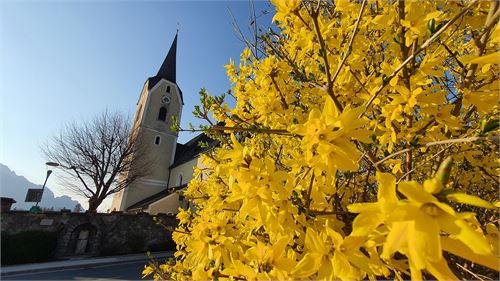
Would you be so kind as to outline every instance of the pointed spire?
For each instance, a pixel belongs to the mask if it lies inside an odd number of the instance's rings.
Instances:
[[[167,55],[156,76],[156,77],[161,78],[163,78],[170,81],[174,83],[176,83],[176,54],[177,46],[178,28],[175,36],[169,51]]]
[[[148,78],[148,89],[151,90],[157,83],[161,81],[161,79],[165,79],[175,84],[176,84],[176,58],[177,44],[177,40],[179,29],[177,26],[177,31],[169,51],[156,76]],[[182,90],[177,86],[180,96],[183,105],[183,97]]]

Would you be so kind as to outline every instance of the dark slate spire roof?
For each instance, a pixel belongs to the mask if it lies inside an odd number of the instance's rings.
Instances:
[[[170,81],[174,83],[176,83],[176,60],[177,40],[178,34],[176,34],[173,41],[169,51],[167,55],[156,76],[163,78]]]
[[[169,51],[160,68],[155,76],[149,78],[149,89],[152,89],[161,79],[165,79],[175,84],[176,84],[176,62],[177,42],[178,32],[176,34],[173,41]],[[182,102],[183,102],[182,92],[179,87],[179,90]]]

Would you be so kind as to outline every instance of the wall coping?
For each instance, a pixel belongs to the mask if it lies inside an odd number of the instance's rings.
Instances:
[[[159,213],[155,215],[150,214],[146,212],[139,212],[135,213],[123,212],[100,213],[92,212],[79,212],[57,211],[43,211],[36,214],[30,212],[26,210],[9,210],[11,211],[2,212],[1,214],[2,216],[7,215],[18,215],[39,216],[43,215],[52,216],[56,215],[71,216],[89,216],[108,217],[112,217],[116,216],[131,217],[135,216],[140,217],[148,216],[151,217],[169,217],[176,218],[176,215],[171,215],[163,213]]]

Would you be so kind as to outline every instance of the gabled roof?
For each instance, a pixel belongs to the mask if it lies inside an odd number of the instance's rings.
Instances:
[[[186,185],[188,184],[182,184],[182,185],[174,187],[168,188],[150,196],[132,205],[127,208],[127,211],[135,211],[140,210],[147,209],[149,205],[161,199],[166,197],[171,194],[188,186]]]
[[[219,143],[218,142],[208,137],[206,134],[202,133],[192,139],[184,144],[177,144],[175,155],[174,162],[170,167],[170,169],[180,165],[198,157],[198,155],[215,146]],[[206,143],[209,145],[206,147],[200,146],[200,142]]]

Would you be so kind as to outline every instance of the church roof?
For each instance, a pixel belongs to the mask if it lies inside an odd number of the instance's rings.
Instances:
[[[176,60],[177,40],[178,34],[176,34],[173,41],[169,51],[167,55],[156,76],[158,76],[166,79],[174,83],[176,83]]]
[[[147,209],[149,205],[161,199],[166,197],[171,194],[188,186],[186,185],[188,184],[184,184],[174,187],[168,188],[150,196],[132,205],[127,208],[127,211],[140,211],[144,209]]]
[[[153,77],[148,78],[148,87],[150,91],[161,79],[165,79],[175,84],[176,84],[176,60],[177,44],[177,40],[178,34],[176,34],[173,41],[169,51],[156,75]],[[181,98],[183,104],[183,99],[182,92],[179,87],[179,91]]]
[[[198,157],[199,154],[217,145],[218,142],[208,137],[206,134],[202,133],[192,139],[185,144],[181,144],[177,143],[175,155],[174,162],[170,167],[171,169]],[[208,146],[204,147],[200,146],[200,142],[208,144]]]

